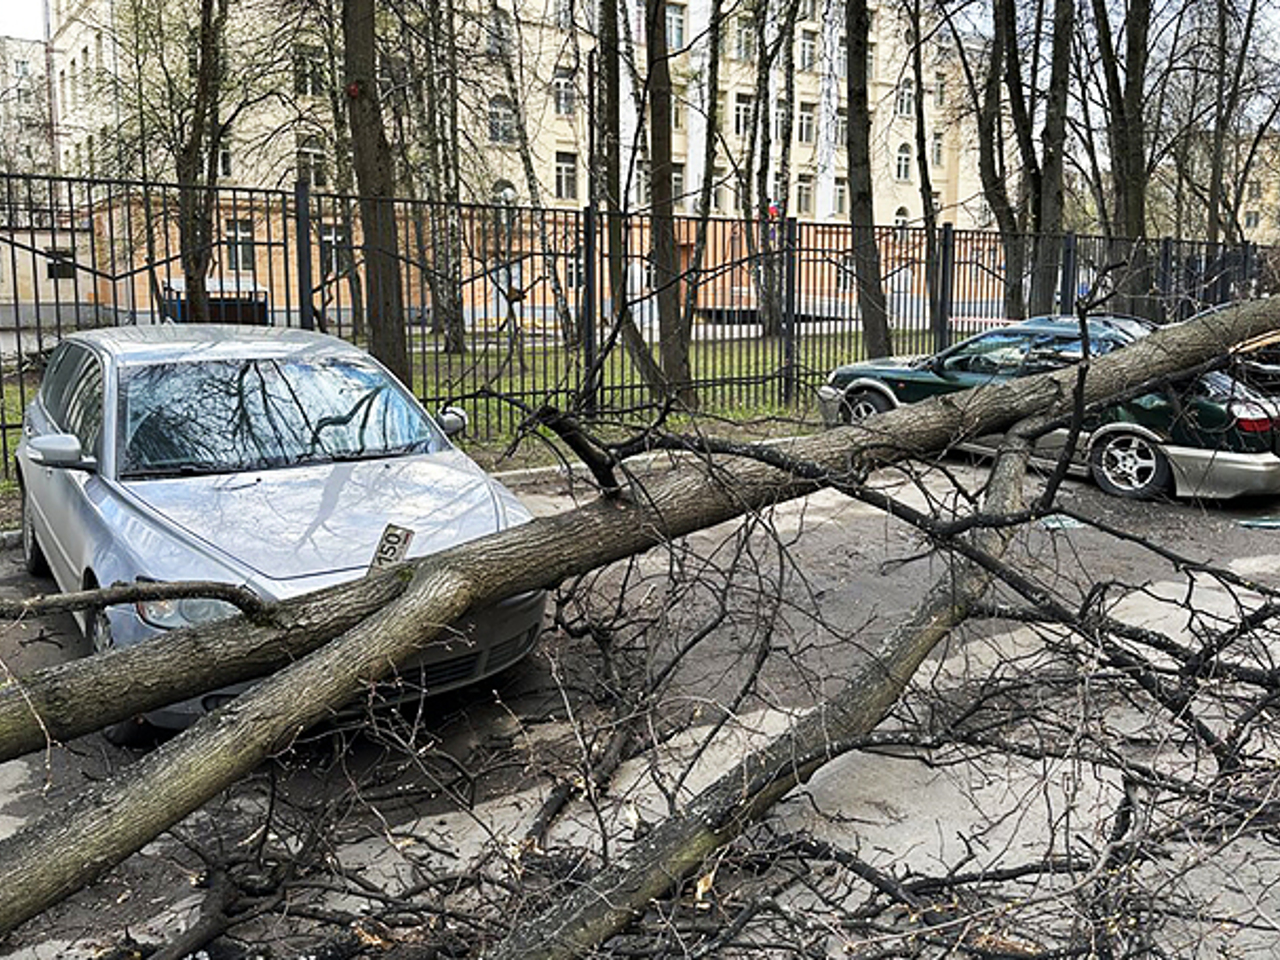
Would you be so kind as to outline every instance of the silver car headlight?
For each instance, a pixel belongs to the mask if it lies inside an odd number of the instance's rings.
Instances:
[[[134,605],[138,615],[148,625],[164,630],[176,629],[228,618],[240,612],[236,606],[225,601],[206,598],[184,598],[163,600],[141,601]]]

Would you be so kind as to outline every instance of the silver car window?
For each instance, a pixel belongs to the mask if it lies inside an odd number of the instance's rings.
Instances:
[[[120,379],[119,474],[122,478],[265,469],[308,463],[380,457],[439,449],[446,441],[416,402],[378,367],[352,358],[255,359],[160,363],[123,368]]]
[[[54,351],[41,383],[40,397],[45,410],[53,422],[62,429],[66,429],[66,411],[69,394],[79,371],[90,355],[84,347],[69,341],[61,344]]]
[[[62,427],[79,438],[82,450],[87,454],[98,455],[103,421],[103,389],[104,385],[101,362],[86,350],[83,362],[77,365],[74,378],[70,383],[67,391]]]

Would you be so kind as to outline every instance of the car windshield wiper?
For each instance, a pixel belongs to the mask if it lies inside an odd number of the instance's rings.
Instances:
[[[223,464],[181,463],[183,464],[167,464],[132,468],[122,472],[121,479],[150,479],[172,477],[206,475],[239,472],[245,468]]]

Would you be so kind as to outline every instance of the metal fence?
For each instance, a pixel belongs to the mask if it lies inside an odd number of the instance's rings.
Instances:
[[[23,408],[39,375],[35,359],[68,331],[105,325],[183,322],[192,315],[187,275],[194,268],[205,275],[209,320],[314,327],[343,338],[364,340],[371,302],[358,199],[295,189],[182,190],[169,184],[0,175],[0,390],[0,449],[7,465]],[[396,199],[401,295],[417,393],[430,405],[463,404],[482,438],[511,433],[529,408],[547,403],[610,412],[653,402],[643,362],[658,355],[660,282],[650,254],[653,220],[647,213],[612,216],[594,210],[532,209],[508,205],[453,205]],[[854,236],[848,224],[681,216],[674,221],[679,275],[674,280],[687,337],[691,383],[705,409],[723,412],[804,410],[812,389],[832,367],[864,356],[854,261]],[[1055,309],[1070,312],[1078,303],[1161,318],[1180,318],[1204,305],[1256,294],[1273,286],[1274,251],[1167,239],[1134,243],[1084,236],[1002,238],[995,232],[953,230],[948,224],[938,231],[932,253],[924,229],[893,226],[874,230],[895,351],[925,353],[1007,319],[1010,288],[1029,294],[1036,251],[1049,244]]]

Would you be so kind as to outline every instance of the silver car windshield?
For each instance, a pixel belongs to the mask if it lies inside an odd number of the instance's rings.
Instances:
[[[424,412],[378,367],[347,358],[319,360],[248,359],[161,363],[122,368],[119,395],[118,475],[123,479],[270,469],[308,463],[383,457],[439,449],[445,440]]]

